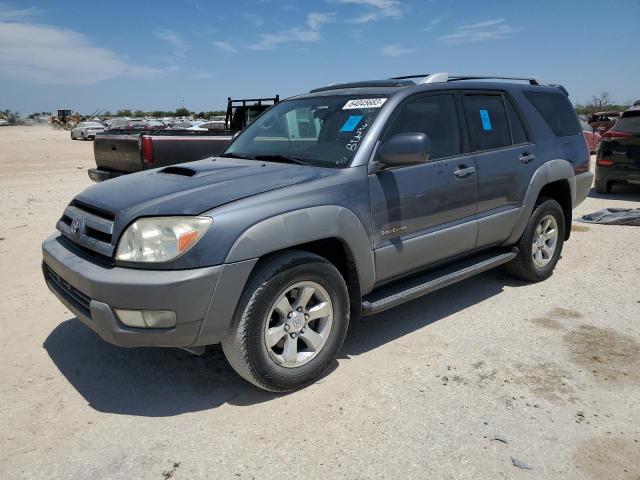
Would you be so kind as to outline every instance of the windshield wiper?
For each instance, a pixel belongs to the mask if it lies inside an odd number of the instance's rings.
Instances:
[[[230,153],[225,153],[217,156],[225,158],[246,159],[249,160],[253,159],[252,157],[244,156],[228,152]]]
[[[289,163],[308,166],[309,162],[299,158],[295,157],[277,154],[266,154],[262,155],[257,155],[251,158],[258,160],[271,161],[276,162]]]

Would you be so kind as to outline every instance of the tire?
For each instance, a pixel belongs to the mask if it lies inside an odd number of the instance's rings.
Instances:
[[[519,251],[518,256],[505,265],[506,270],[516,277],[529,282],[539,282],[550,277],[560,257],[563,245],[565,232],[565,222],[563,210],[559,203],[555,200],[542,198],[538,202],[532,213],[523,233],[517,244]],[[550,217],[554,219],[550,222],[552,227],[555,220],[555,241],[552,250],[549,246],[550,240],[540,236],[541,231],[537,228]],[[536,253],[540,249],[540,256]],[[545,251],[548,252],[545,259]],[[546,246],[548,250],[543,250]],[[542,256],[542,262],[539,261]]]
[[[81,135],[81,140],[84,141],[86,140],[84,132],[82,132]]]
[[[608,182],[604,180],[600,180],[595,183],[596,192],[602,194],[606,194],[611,193],[612,187],[612,186],[611,182]]]
[[[306,252],[294,250],[264,258],[248,283],[240,299],[230,330],[221,343],[226,357],[233,369],[246,380],[260,388],[276,392],[287,392],[307,386],[319,378],[335,360],[343,344],[349,326],[349,298],[345,282],[339,271],[329,262],[320,256]],[[320,336],[316,331],[325,336],[317,349],[312,348],[307,337],[313,333],[315,342]],[[306,303],[297,296],[309,287],[314,291]],[[271,339],[281,339],[271,347],[268,343],[269,332],[273,332]],[[298,314],[296,307],[299,300],[306,308]],[[321,312],[331,312],[330,316],[312,319]],[[285,351],[288,342],[297,346]],[[295,315],[283,313],[289,309],[295,310]],[[286,357],[291,360],[287,366]],[[283,295],[288,301],[282,301]],[[283,302],[286,308],[280,308]]]

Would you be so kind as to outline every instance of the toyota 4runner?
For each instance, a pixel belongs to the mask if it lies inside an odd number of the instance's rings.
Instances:
[[[106,341],[123,347],[148,346],[179,347],[198,354],[208,345],[220,343],[231,365],[241,376],[261,388],[284,392],[312,383],[333,363],[341,348],[350,321],[385,310],[499,265],[523,280],[535,282],[549,278],[570,235],[572,211],[586,196],[592,184],[589,152],[565,88],[543,84],[538,78],[438,74],[332,85],[283,101],[264,112],[230,144],[222,155],[200,161],[146,171],[91,186],[72,199],[56,226],[58,230],[43,243],[43,273],[50,290],[84,323]]]

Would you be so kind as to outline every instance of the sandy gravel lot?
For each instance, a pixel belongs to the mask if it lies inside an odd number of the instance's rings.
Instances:
[[[532,286],[515,281],[500,271],[492,271],[355,325],[332,372],[312,387],[285,396],[258,391],[236,377],[216,347],[200,358],[177,349],[122,349],[108,345],[81,324],[48,292],[40,273],[40,242],[51,232],[66,203],[89,183],[86,171],[92,164],[92,142],[70,141],[68,133],[45,128],[0,127],[0,478],[42,479],[348,478],[511,479],[640,479],[640,228],[576,224],[553,278]],[[605,197],[592,195],[576,210],[580,215],[608,206],[640,206],[640,190],[624,189]]]

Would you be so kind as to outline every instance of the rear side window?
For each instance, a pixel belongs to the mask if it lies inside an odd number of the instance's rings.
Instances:
[[[476,150],[486,150],[504,147],[511,145],[511,138],[507,116],[503,100],[501,95],[493,95],[471,94],[465,96],[465,108],[474,144]]]
[[[437,95],[419,95],[410,98],[399,107],[384,135],[385,140],[396,134],[416,132],[424,133],[429,137],[431,144],[430,160],[457,155],[461,153],[461,140],[457,110],[454,96],[449,94],[441,94]]]
[[[514,107],[511,101],[505,98],[505,102],[507,107],[507,112],[511,129],[512,142],[515,145],[526,143],[529,141],[527,134],[521,119]]]
[[[558,137],[562,137],[574,135],[581,133],[575,112],[565,95],[561,93],[533,92],[524,92],[525,96],[541,115],[552,130]]]

